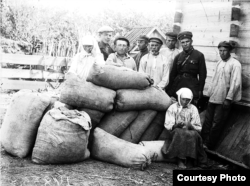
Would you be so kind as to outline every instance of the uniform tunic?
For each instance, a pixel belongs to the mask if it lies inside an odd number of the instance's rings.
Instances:
[[[154,86],[157,86],[162,89],[165,89],[169,82],[169,72],[170,74],[169,68],[169,64],[167,60],[164,56],[160,54],[156,56],[153,55],[149,53],[142,58],[140,63],[139,72],[143,72],[149,74],[150,76],[154,81]]]
[[[183,51],[176,56],[174,60],[172,69],[170,75],[170,84],[168,88],[167,93],[171,96],[175,96],[176,91],[183,87],[186,87],[192,90],[194,97],[194,99],[197,99],[199,95],[199,91],[203,91],[207,74],[206,66],[205,61],[204,55],[200,52],[197,50],[193,49],[187,52]]]
[[[133,57],[136,63],[137,69],[139,72],[140,61],[143,56],[147,54],[148,54],[148,51],[149,53],[147,46],[146,48],[138,53]]]
[[[100,50],[104,57],[105,62],[106,61],[109,55],[109,54],[114,53],[113,49],[111,48],[109,44],[103,43],[105,42],[100,41],[99,43],[98,41],[98,47],[99,45]]]
[[[112,63],[116,63],[122,65],[124,67],[126,67],[136,71],[137,70],[136,65],[136,64],[133,58],[127,54],[126,54],[124,58],[121,58],[120,55],[119,57],[117,53],[112,53],[112,55],[111,53],[106,61],[106,64],[110,65],[109,64],[113,65],[112,64]]]

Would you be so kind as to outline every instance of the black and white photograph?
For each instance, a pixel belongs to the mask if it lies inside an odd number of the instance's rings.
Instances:
[[[248,185],[250,181],[250,24],[250,0],[24,0],[0,0],[1,11],[0,30],[0,186],[165,186],[194,184],[235,184]]]

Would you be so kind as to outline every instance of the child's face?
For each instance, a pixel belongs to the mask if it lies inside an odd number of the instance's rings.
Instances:
[[[181,97],[180,99],[180,103],[184,108],[187,107],[187,106],[191,100],[192,99],[184,98]]]

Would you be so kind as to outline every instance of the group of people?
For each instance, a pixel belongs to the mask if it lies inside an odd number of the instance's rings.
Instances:
[[[198,101],[203,97],[203,93],[207,72],[204,54],[193,47],[193,36],[192,32],[186,31],[177,34],[173,32],[166,33],[166,48],[161,48],[163,45],[163,39],[156,37],[148,37],[142,34],[137,40],[137,44],[139,51],[133,58],[129,54],[130,41],[127,38],[122,36],[114,39],[114,47],[112,48],[110,44],[114,31],[110,26],[103,26],[98,30],[100,41],[98,42],[92,37],[88,36],[83,39],[82,44],[83,50],[73,58],[69,72],[77,74],[81,78],[86,79],[89,71],[94,63],[111,65],[149,74],[154,82],[153,86],[166,92],[171,98],[173,103],[166,112],[165,123],[165,128],[170,132],[170,136],[166,140],[162,150],[163,155],[167,158],[175,158],[178,162],[179,167],[184,168],[189,164],[205,165],[207,161],[207,157],[204,149],[208,148],[212,151],[215,147],[233,103],[241,99],[241,63],[230,55],[233,48],[230,42],[224,41],[220,42],[218,46],[219,55],[221,59],[217,62],[215,71],[208,92],[209,100],[203,126],[202,127],[197,106]],[[179,42],[182,47],[182,51],[176,48],[176,43]]]

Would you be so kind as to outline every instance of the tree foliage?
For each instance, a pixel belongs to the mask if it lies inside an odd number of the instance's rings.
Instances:
[[[166,13],[160,16],[146,16],[142,13],[130,10],[122,11],[116,11],[109,9],[105,9],[93,15],[83,15],[78,12],[66,10],[54,10],[42,7],[33,6],[29,0],[24,0],[20,1],[14,0],[1,0],[1,37],[17,41],[23,41],[32,44],[32,46],[40,46],[39,50],[43,55],[62,56],[73,56],[77,51],[79,46],[80,38],[86,34],[91,34],[97,36],[96,32],[101,25],[108,25],[114,28],[116,33],[120,35],[124,35],[134,27],[140,27],[155,26],[159,28],[164,32],[172,28],[172,18],[173,16]],[[37,45],[39,41],[41,45]]]

